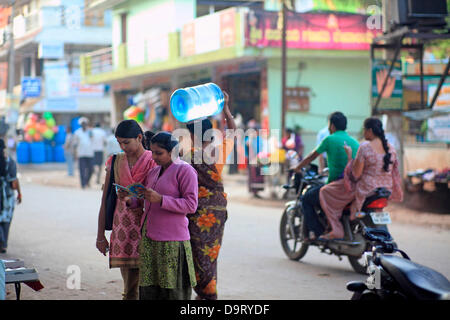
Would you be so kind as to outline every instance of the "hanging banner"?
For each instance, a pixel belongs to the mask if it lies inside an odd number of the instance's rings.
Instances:
[[[337,13],[300,13],[288,12],[287,17],[287,24],[286,39],[288,48],[330,50],[369,50],[372,39],[381,34],[380,30],[367,28],[367,20],[370,16],[356,14],[352,15]],[[245,45],[251,47],[270,47],[281,48],[282,44],[281,20],[281,16],[278,12],[262,11],[250,11],[247,16],[247,21],[245,33]]]

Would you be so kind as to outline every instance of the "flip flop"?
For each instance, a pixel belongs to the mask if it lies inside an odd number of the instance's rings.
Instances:
[[[328,241],[335,241],[333,240],[339,241],[346,240],[343,238],[329,238],[329,233],[327,234],[323,235],[325,236],[320,236],[318,239],[318,240],[327,242]]]

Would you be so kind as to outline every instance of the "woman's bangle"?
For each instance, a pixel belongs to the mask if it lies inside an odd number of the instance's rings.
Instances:
[[[96,241],[100,243],[105,242],[105,240],[104,239],[100,240],[97,239]]]

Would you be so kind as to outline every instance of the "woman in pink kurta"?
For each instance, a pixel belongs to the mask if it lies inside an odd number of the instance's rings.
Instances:
[[[192,291],[192,287],[196,285],[196,279],[188,226],[187,214],[193,213],[197,210],[198,200],[198,183],[196,171],[187,163],[178,158],[178,142],[169,132],[160,132],[151,139],[151,148],[154,155],[154,159],[158,166],[150,170],[146,182],[146,189],[140,191],[145,200],[144,213],[141,220],[142,234],[140,249],[140,257],[139,294],[140,300],[190,300]],[[129,203],[130,207],[135,207],[136,201]]]
[[[398,167],[398,159],[394,148],[389,144],[385,138],[384,131],[380,120],[376,118],[367,118],[364,123],[364,136],[367,141],[361,143],[354,161],[351,157],[351,150],[345,146],[349,161],[344,172],[344,178],[333,182],[320,189],[320,203],[322,208],[326,215],[333,231],[321,237],[325,239],[335,239],[344,237],[344,230],[340,220],[344,208],[351,202],[350,210],[351,214],[350,219],[354,219],[356,212],[360,211],[365,200],[376,189],[382,187],[388,189],[391,193],[390,200],[398,201],[402,201],[403,193],[401,187],[401,180]]]
[[[97,240],[97,248],[105,256],[109,248],[109,264],[110,268],[120,268],[124,284],[123,300],[138,300],[139,258],[140,226],[140,221],[141,217],[136,215],[132,210],[126,207],[126,195],[119,191],[114,214],[113,225],[109,244],[105,236],[105,213],[106,187],[104,190],[99,216]],[[144,184],[149,171],[156,165],[152,157],[152,152],[146,149],[148,146],[147,140],[153,135],[150,131],[144,133],[136,121],[132,120],[124,120],[116,128],[115,135],[119,143],[121,148],[125,152],[117,154],[114,164],[114,177],[115,183],[123,186],[127,186],[134,183],[139,183]],[[112,156],[106,161],[106,170],[105,187],[108,183],[111,170]]]

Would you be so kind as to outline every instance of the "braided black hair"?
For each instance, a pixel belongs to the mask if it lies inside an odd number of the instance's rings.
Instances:
[[[367,118],[364,122],[364,128],[367,129],[371,129],[374,135],[378,137],[381,140],[383,148],[386,153],[383,159],[384,161],[383,169],[387,172],[389,171],[389,165],[393,163],[391,160],[391,153],[389,153],[389,149],[388,142],[385,136],[384,130],[382,126],[382,122],[379,119],[371,117],[373,118]]]

